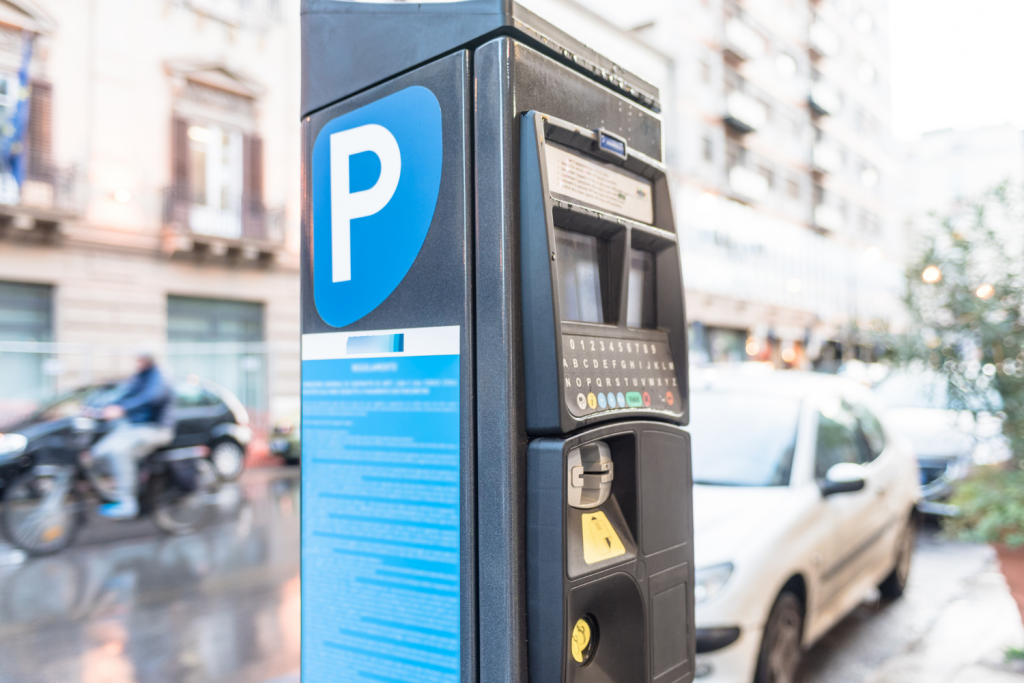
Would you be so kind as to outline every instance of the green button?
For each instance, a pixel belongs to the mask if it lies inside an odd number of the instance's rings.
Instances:
[[[642,407],[643,403],[641,395],[639,392],[628,392],[626,395],[627,406],[632,407]]]

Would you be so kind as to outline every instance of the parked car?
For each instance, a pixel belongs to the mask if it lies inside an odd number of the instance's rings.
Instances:
[[[284,459],[287,464],[298,464],[301,459],[301,412],[297,410],[277,421],[274,425],[270,442],[271,453]]]
[[[908,439],[917,455],[920,469],[922,497],[918,510],[929,515],[944,516],[956,513],[956,509],[946,502],[956,483],[966,477],[975,465],[986,465],[1006,461],[1011,457],[1009,442],[1003,431],[1003,420],[997,414],[1002,404],[999,396],[994,390],[990,396],[969,398],[966,405],[954,406],[950,400],[948,380],[937,372],[920,369],[908,369],[893,373],[875,387],[878,402],[894,432]]]
[[[908,444],[898,438],[879,420],[869,389],[855,382],[823,374],[741,368],[736,370],[709,370],[692,377],[691,419],[694,489],[696,643],[698,655],[696,673],[702,682],[791,683],[803,652],[877,588],[887,599],[898,599],[906,586],[915,539],[915,505],[920,495],[916,463]]]
[[[176,439],[166,448],[181,448],[200,445],[209,447],[209,457],[219,478],[226,481],[238,479],[245,466],[245,450],[252,437],[247,411],[233,394],[211,382],[192,378],[174,383],[174,413],[176,424]],[[72,430],[74,420],[82,415],[85,409],[101,407],[114,400],[118,385],[110,382],[84,386],[59,397],[16,424],[5,429],[8,435],[21,435],[18,439],[11,438],[0,441],[0,490],[33,465],[33,454]],[[17,443],[18,448],[4,449],[3,443]]]

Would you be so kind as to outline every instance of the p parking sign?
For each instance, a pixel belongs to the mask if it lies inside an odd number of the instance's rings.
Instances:
[[[318,134],[312,154],[313,262],[314,299],[317,310],[326,323],[338,328],[354,323],[381,304],[398,286],[418,256],[433,218],[440,186],[443,153],[441,111],[436,96],[424,86],[412,86],[330,121]]]

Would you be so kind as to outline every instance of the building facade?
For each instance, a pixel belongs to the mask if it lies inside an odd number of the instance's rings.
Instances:
[[[894,195],[899,173],[898,157],[890,132],[886,0],[639,0],[629,3],[596,0],[586,5],[639,41],[664,54],[672,66],[667,83],[636,61],[624,64],[662,86],[667,131],[666,158],[674,173],[676,218],[684,235],[684,264],[689,319],[694,322],[691,346],[696,361],[772,360],[776,365],[834,367],[843,358],[871,355],[869,349],[857,346],[856,328],[899,322],[905,237]]]
[[[123,376],[131,371],[134,349],[153,348],[177,377],[196,374],[222,383],[258,412],[272,408],[272,396],[294,402],[298,394],[298,254],[300,130],[296,116],[299,96],[298,1],[292,0],[9,0],[0,3],[0,116],[6,123],[0,144],[24,145],[27,164],[20,179],[15,155],[0,159],[0,378],[0,415],[25,409],[59,391],[88,382]],[[19,138],[16,122],[20,88],[28,107],[26,133]]]

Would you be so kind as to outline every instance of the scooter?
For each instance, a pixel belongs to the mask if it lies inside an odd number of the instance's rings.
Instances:
[[[75,417],[70,432],[57,438],[37,455],[32,467],[13,480],[3,493],[0,525],[11,543],[31,555],[43,555],[57,552],[71,545],[86,519],[88,507],[104,502],[114,502],[114,481],[104,462],[94,461],[89,450],[112,425],[91,417]],[[186,534],[201,528],[214,512],[211,503],[219,486],[219,479],[209,459],[206,445],[157,450],[138,464],[140,517],[150,516],[158,528],[167,534]]]

